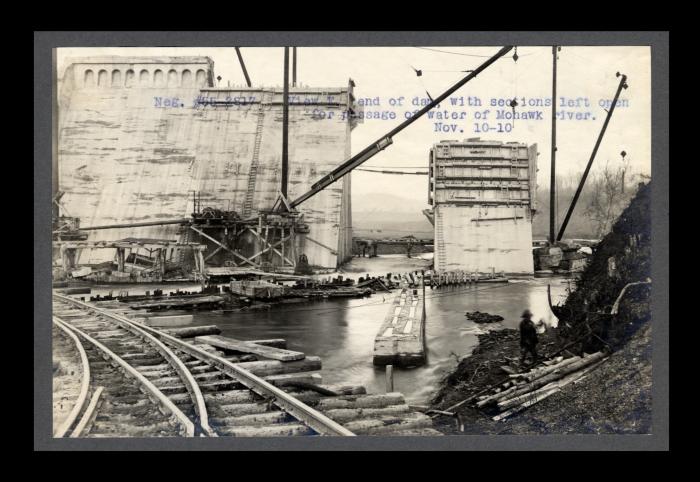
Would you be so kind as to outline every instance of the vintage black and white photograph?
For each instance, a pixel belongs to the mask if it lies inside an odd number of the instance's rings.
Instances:
[[[652,58],[650,46],[458,44],[401,46],[59,47],[54,50],[51,300],[52,438],[197,437],[457,437],[468,435],[652,434],[652,187]]]

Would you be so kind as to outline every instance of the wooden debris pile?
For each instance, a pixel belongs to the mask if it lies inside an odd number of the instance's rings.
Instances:
[[[544,362],[544,366],[537,367],[525,372],[509,374],[507,381],[496,385],[486,392],[476,397],[473,401],[476,407],[485,410],[496,421],[503,420],[560,391],[563,387],[580,379],[603,362],[610,354],[605,351],[600,351],[595,353],[567,358],[560,357]]]

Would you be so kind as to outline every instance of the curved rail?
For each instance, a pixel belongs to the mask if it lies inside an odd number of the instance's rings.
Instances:
[[[105,387],[99,386],[101,387],[97,387],[90,401],[90,403],[84,413],[79,422],[70,436],[72,438],[80,437],[83,432],[91,421],[93,420],[96,413],[97,408],[99,399]]]
[[[175,346],[180,350],[211,365],[228,374],[252,391],[266,398],[272,398],[274,404],[322,435],[349,436],[355,436],[355,434],[338,423],[297,399],[291,395],[261,378],[225,359],[175,337],[134,321],[132,321],[160,338]]]
[[[78,416],[83,410],[86,403],[90,384],[90,370],[87,355],[82,344],[76,335],[54,317],[52,319],[53,323],[69,337],[75,345],[80,357],[82,369],[82,377],[81,388],[77,399],[72,410],[63,422],[53,434],[55,438],[63,438],[70,428],[75,422]]]
[[[129,375],[140,383],[156,401],[159,405],[176,418],[180,424],[185,435],[191,437],[195,435],[195,427],[192,421],[164,394],[150,381],[133,367],[112,351],[110,349],[81,330],[72,326],[68,328],[93,345],[113,360]]]
[[[77,306],[85,310],[110,318],[127,330],[145,339],[153,345],[178,374],[182,380],[187,390],[194,402],[195,411],[198,417],[197,425],[203,434],[209,436],[217,436],[214,430],[210,427],[208,419],[208,414],[204,398],[198,385],[191,373],[179,357],[175,354],[157,338],[135,324],[133,320],[100,309],[87,303],[63,295],[55,294],[53,295],[63,301]]]
[[[178,349],[215,367],[238,381],[247,388],[265,398],[272,399],[274,404],[321,435],[350,436],[356,436],[351,431],[277,387],[259,377],[227,360],[166,333],[120,315],[97,308],[87,303],[60,295],[54,295],[61,299],[99,314],[120,321],[125,325],[131,325],[144,331]]]

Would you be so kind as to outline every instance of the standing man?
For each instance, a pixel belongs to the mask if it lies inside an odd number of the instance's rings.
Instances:
[[[538,358],[536,347],[538,340],[537,331],[535,325],[531,319],[533,315],[529,309],[526,309],[522,315],[522,320],[519,325],[521,353],[520,366],[524,365],[526,358],[529,353],[532,357],[532,363],[535,364]]]

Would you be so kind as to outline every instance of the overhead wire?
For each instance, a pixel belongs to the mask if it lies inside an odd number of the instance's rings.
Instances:
[[[459,55],[464,56],[482,58],[489,58],[493,55],[487,55],[473,54],[458,52],[447,51],[430,47],[426,47],[414,46],[414,48],[426,50],[455,55]],[[519,54],[519,56],[529,56],[537,54],[537,52],[534,52],[526,54]],[[508,57],[502,57],[500,60]]]

